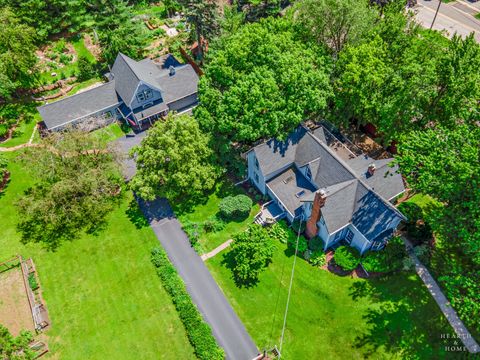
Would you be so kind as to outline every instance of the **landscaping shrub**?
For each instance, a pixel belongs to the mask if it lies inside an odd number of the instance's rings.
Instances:
[[[335,263],[339,266],[346,271],[353,271],[357,267],[360,262],[360,255],[356,249],[349,246],[341,246],[335,250],[334,257]]]
[[[203,222],[203,230],[208,233],[209,232],[216,232],[220,231],[224,229],[226,224],[225,223],[222,219],[214,215],[213,215]]]
[[[324,243],[324,242],[319,236],[315,236],[308,241],[308,248],[314,252],[318,250],[322,250],[323,253]]]
[[[295,220],[292,224],[291,226],[295,233],[298,233],[300,230],[300,233],[303,233],[305,231],[305,227],[306,225],[305,221]]]
[[[77,64],[78,70],[78,79],[79,81],[83,81],[87,80],[91,78],[95,75],[95,65],[91,62],[85,57],[81,56],[78,60]]]
[[[427,242],[432,239],[432,230],[430,225],[425,219],[425,214],[421,207],[417,204],[413,202],[403,202],[397,207],[408,219],[405,223],[405,227],[409,237],[414,245],[419,245],[423,243]]]
[[[39,286],[38,287],[38,283],[36,279],[35,274],[31,273],[28,277],[28,281],[29,285],[32,290],[36,290]]]
[[[232,219],[245,218],[249,215],[252,205],[252,200],[248,196],[241,194],[234,196],[228,196],[221,200],[219,205],[219,209],[221,216],[227,219]]]
[[[198,242],[202,229],[201,224],[194,222],[185,222],[182,227],[184,231],[187,235],[189,239],[192,246],[195,246]]]
[[[178,275],[176,270],[170,262],[163,249],[159,248],[154,248],[152,252],[151,260],[156,269],[166,291],[170,295],[181,320],[185,328],[187,335],[197,357],[203,360],[223,360],[225,356],[223,349],[219,347],[214,338],[210,327],[202,318],[200,313],[197,308],[193,303],[186,289],[183,281]]]
[[[299,239],[298,240],[298,254],[302,254],[307,250],[308,246],[308,242],[307,242],[306,238],[300,235]],[[295,251],[297,240],[297,233],[295,233],[288,237],[288,246],[294,251]]]
[[[322,249],[318,250],[317,250],[310,253],[309,258],[308,260],[311,265],[320,267],[326,265],[327,261],[326,260],[326,256]]]
[[[280,242],[286,244],[288,240],[289,236],[291,232],[289,231],[288,226],[285,222],[281,221],[283,222],[278,222],[274,224],[267,228],[267,230],[271,238],[279,240]]]
[[[362,259],[361,262],[367,272],[390,272],[402,269],[404,265],[404,261],[406,254],[405,246],[401,238],[397,237],[393,237],[383,250],[367,252]]]

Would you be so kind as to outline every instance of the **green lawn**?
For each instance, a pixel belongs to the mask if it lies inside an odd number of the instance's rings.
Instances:
[[[451,334],[452,330],[418,277],[413,273],[404,273],[374,280],[353,279],[349,277],[340,277],[310,265],[298,257],[289,309],[282,353],[284,359],[359,359],[363,358],[382,359],[418,359],[436,359],[449,357],[442,351],[441,334],[447,333]],[[222,253],[207,261],[207,265],[256,343],[261,349],[279,346],[290,275],[294,257],[284,244],[278,242],[273,261],[265,272],[261,274],[258,285],[251,288],[237,288],[227,267]]]
[[[37,122],[40,121],[40,115],[36,109],[36,107],[40,105],[39,103],[31,102],[24,104],[17,104],[19,113],[25,115],[25,119],[20,119],[19,123],[14,132],[12,138],[2,143],[0,143],[0,147],[13,147],[28,142],[32,134],[34,128]]]
[[[231,195],[244,194],[243,188],[235,187],[228,179],[216,185],[216,190],[208,196],[208,198],[201,204],[188,208],[187,210],[181,209],[177,206],[174,210],[180,222],[184,223],[188,221],[201,223],[211,217],[217,214],[219,204],[222,198]],[[201,252],[207,252],[212,250],[231,238],[233,234],[240,232],[246,229],[248,225],[253,222],[253,217],[259,212],[260,208],[258,204],[254,204],[249,215],[246,219],[235,221],[231,221],[227,223],[224,229],[218,232],[202,233],[199,242],[201,246]]]
[[[0,216],[1,222],[0,259],[6,259],[15,254],[33,258],[36,264],[44,296],[53,327],[47,332],[51,358],[60,359],[194,359],[193,351],[170,298],[165,292],[150,260],[150,250],[159,243],[150,228],[138,220],[138,213],[128,208],[132,197],[130,193],[126,194],[120,205],[110,215],[106,229],[97,235],[89,235],[62,245],[56,252],[45,251],[39,244],[22,245],[15,229],[18,217],[13,204],[19,196],[32,182],[25,170],[12,153],[6,153],[10,160],[11,181],[4,193],[0,193]]]
[[[49,71],[45,71],[40,74],[38,79],[41,84],[46,83],[52,83],[62,78],[62,73],[65,78],[72,76],[74,76],[78,69],[77,61],[64,65],[62,68],[52,69]],[[83,36],[79,36],[72,39],[68,40],[73,46],[77,54],[77,59],[81,56],[85,57],[93,63],[97,62],[95,58],[91,52],[85,47]],[[52,72],[56,72],[57,76],[52,78],[51,74]]]

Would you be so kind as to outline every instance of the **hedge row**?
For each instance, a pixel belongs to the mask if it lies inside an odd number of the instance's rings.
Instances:
[[[212,333],[210,326],[204,322],[197,308],[193,303],[189,295],[186,290],[183,280],[178,275],[176,270],[170,262],[164,250],[160,248],[153,248],[151,260],[157,269],[157,273],[162,281],[164,287],[172,299],[180,318],[184,325],[187,335],[197,357],[202,360],[223,360],[225,356],[223,349],[219,347]]]

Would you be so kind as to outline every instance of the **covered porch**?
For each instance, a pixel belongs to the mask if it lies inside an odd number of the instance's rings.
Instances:
[[[146,107],[139,108],[131,111],[125,106],[120,107],[118,110],[121,116],[129,126],[136,130],[144,130],[149,127],[153,125],[156,120],[163,118],[168,114],[168,108],[162,100],[161,102],[151,104],[150,106]]]

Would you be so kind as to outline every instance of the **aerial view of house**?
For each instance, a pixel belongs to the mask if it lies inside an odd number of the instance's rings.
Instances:
[[[297,219],[301,219],[306,222],[306,232],[308,237],[320,236],[324,243],[324,250],[343,241],[356,248],[362,253],[368,250],[381,250],[392,236],[400,221],[407,219],[390,202],[405,191],[402,177],[392,159],[373,160],[366,155],[355,156],[345,148],[343,153],[334,147],[328,147],[323,126],[311,131],[301,125],[283,141],[272,139],[256,146],[248,152],[248,176],[263,194],[267,194],[274,202],[265,210],[275,214],[276,219],[285,216],[290,223]]]
[[[171,0],[167,1],[81,0],[0,0],[0,360],[131,360],[144,359],[221,360],[478,359],[480,348],[480,1],[452,0]]]
[[[39,107],[38,110],[42,118],[46,130],[53,131],[59,131],[69,125],[75,125],[88,118],[97,117],[114,120],[122,119],[128,124],[136,128],[141,128],[143,124],[148,124],[171,111],[181,111],[197,104],[197,91],[198,77],[191,65],[179,63],[173,55],[165,55],[157,64],[148,58],[136,61],[123,54],[119,53],[110,72],[106,75],[108,82],[99,86],[69,97]]]

